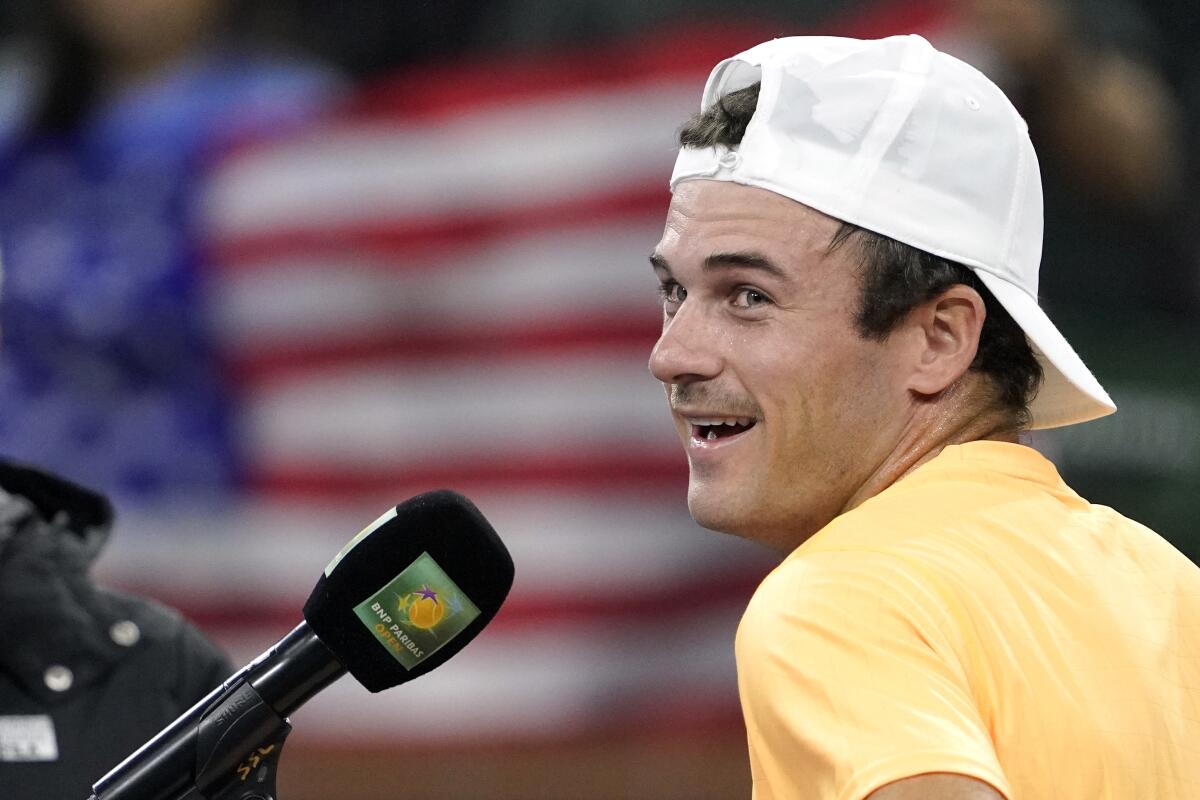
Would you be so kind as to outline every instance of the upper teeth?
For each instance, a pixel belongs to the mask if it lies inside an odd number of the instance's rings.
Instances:
[[[709,418],[707,419],[692,419],[688,421],[693,425],[698,426],[717,426],[721,425],[734,426],[748,426],[753,422],[753,418]]]

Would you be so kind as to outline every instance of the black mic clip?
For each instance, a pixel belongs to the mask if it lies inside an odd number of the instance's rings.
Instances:
[[[224,694],[211,705],[197,726],[195,740],[197,754],[194,781],[169,793],[173,800],[277,800],[276,777],[283,745],[293,726],[269,706],[250,683],[244,680],[237,680],[223,688]],[[166,757],[152,759],[144,768],[153,773],[169,762]],[[115,781],[114,791],[137,794],[136,785]],[[88,799],[93,800],[109,794],[108,788],[101,789],[106,777]],[[125,781],[136,780],[137,771],[120,777]],[[246,750],[246,742],[254,742],[250,750]]]
[[[171,795],[178,800],[277,800],[276,777],[283,746],[292,726],[266,703],[250,683],[240,679],[230,687],[223,687],[224,693],[199,722],[196,732],[196,748],[197,756],[194,782]],[[246,750],[246,741],[256,742],[250,750]],[[159,761],[151,761],[149,768],[154,770]],[[92,794],[88,800],[97,800],[98,794]]]
[[[276,781],[279,761],[285,740],[292,728],[289,722],[278,715],[263,699],[249,682],[242,681],[232,688],[199,724],[197,731],[195,797],[207,800],[277,800]],[[247,751],[246,742],[254,743]]]

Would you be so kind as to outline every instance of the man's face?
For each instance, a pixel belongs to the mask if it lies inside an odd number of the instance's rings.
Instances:
[[[854,325],[859,301],[858,268],[852,246],[828,252],[838,221],[772,192],[728,182],[692,179],[677,187],[669,209],[664,234],[651,260],[664,292],[663,332],[651,356],[650,369],[663,384],[690,464],[689,510],[703,526],[741,535],[789,551],[844,510],[853,494],[892,450],[903,424],[906,395],[897,359],[890,358],[893,339],[880,343],[862,338]]]

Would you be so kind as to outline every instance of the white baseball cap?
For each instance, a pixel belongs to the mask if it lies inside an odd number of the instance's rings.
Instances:
[[[1050,428],[1092,420],[1116,411],[1116,405],[1036,302],[1043,229],[1043,204],[1039,170],[1026,123],[999,88],[975,68],[935,49],[921,36],[909,35],[868,41],[831,37],[789,37],[766,42],[717,64],[707,81],[700,108],[707,111],[721,96],[761,81],[757,107],[739,147],[681,148],[671,179],[671,188],[688,179],[725,180],[769,190],[837,218],[971,268],[1024,331],[1046,377],[1031,405],[1032,428]]]

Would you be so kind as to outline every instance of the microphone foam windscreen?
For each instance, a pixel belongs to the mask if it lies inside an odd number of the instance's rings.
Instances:
[[[347,544],[328,566],[303,607],[303,616],[316,635],[357,680],[374,693],[420,676],[440,665],[464,647],[495,615],[512,585],[514,569],[510,554],[487,521],[467,499],[450,491],[435,491],[412,498],[386,513]]]

